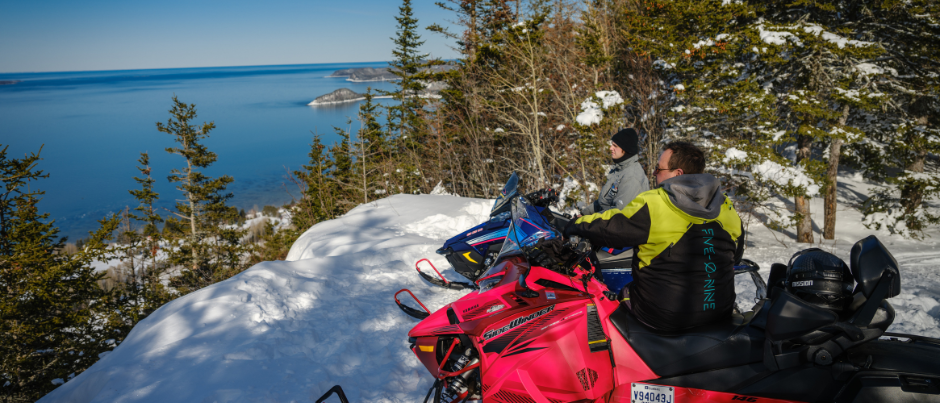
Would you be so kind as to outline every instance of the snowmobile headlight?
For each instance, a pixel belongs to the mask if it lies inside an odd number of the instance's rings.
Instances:
[[[486,292],[492,289],[502,280],[504,276],[500,275],[501,276],[496,276],[487,278],[480,281],[479,286],[479,293],[481,294]]]

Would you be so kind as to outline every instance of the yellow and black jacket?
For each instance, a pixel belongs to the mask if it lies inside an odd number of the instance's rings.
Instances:
[[[577,235],[591,240],[593,244],[616,248],[634,246],[633,281],[630,286],[630,296],[633,314],[644,323],[659,330],[674,331],[693,327],[730,317],[735,301],[733,264],[739,260],[743,251],[743,231],[742,222],[729,199],[719,191],[720,182],[710,174],[679,175],[665,181],[658,188],[640,194],[622,210],[613,209],[601,213],[581,217],[566,228],[565,235]]]

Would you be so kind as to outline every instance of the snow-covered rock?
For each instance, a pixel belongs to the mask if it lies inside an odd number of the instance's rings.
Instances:
[[[307,105],[311,106],[346,103],[353,102],[366,99],[364,95],[355,92],[347,88],[340,88],[330,93],[318,97]]]

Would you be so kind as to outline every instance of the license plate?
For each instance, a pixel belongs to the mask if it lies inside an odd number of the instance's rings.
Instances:
[[[631,403],[674,403],[674,388],[668,386],[654,385],[639,383],[633,383],[631,389]]]

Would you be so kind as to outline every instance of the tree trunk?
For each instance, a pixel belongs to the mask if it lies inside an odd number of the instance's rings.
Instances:
[[[797,229],[797,242],[802,243],[810,243],[814,242],[813,235],[809,201],[810,197],[806,196],[799,196],[795,198],[795,212],[798,216]],[[803,160],[810,157],[810,147],[812,142],[812,138],[808,136],[799,136],[798,141],[798,147],[796,155],[796,162],[798,163]]]
[[[827,186],[825,198],[824,213],[824,239],[830,240],[834,239],[837,203],[836,197],[837,189],[837,175],[842,139],[835,139],[830,146],[829,166],[827,172]]]
[[[824,208],[824,231],[823,235],[824,239],[830,240],[834,239],[836,220],[837,201],[836,196],[838,179],[837,174],[843,141],[840,139],[834,139],[830,146],[829,166],[827,172],[827,185]],[[844,127],[846,123],[850,109],[849,105],[843,106],[843,113],[838,122],[839,127]]]
[[[198,274],[198,263],[197,240],[196,203],[191,192],[187,195],[187,198],[191,208],[189,220],[191,225],[191,249],[193,262],[192,263],[192,270]],[[188,167],[187,172],[187,184],[191,186],[193,182],[192,178],[193,174],[192,162],[187,157],[187,163]]]

